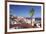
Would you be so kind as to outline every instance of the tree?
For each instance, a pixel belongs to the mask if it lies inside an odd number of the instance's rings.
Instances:
[[[29,14],[31,17],[31,23],[32,25],[32,20],[34,13],[34,9],[32,8],[29,13]]]

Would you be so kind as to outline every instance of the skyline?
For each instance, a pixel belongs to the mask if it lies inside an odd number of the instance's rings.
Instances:
[[[40,17],[41,17],[41,6],[33,6],[21,5],[10,5],[10,14],[17,16],[28,17],[30,17],[29,12],[32,8],[36,11],[33,12],[35,12],[33,17],[35,18]]]

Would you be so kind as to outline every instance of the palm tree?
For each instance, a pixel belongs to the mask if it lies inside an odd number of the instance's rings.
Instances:
[[[32,8],[29,13],[29,14],[31,17],[31,23],[32,25],[32,20],[34,13],[34,9]]]

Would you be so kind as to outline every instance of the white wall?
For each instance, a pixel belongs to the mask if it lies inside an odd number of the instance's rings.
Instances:
[[[4,24],[5,23],[4,20],[6,19],[4,18],[5,15],[4,15],[5,13],[4,12],[5,12],[5,9],[4,10],[5,6],[4,6],[5,4],[4,4],[4,0],[0,0],[0,34],[4,34],[5,27],[4,26],[5,24]],[[46,31],[43,32],[28,32],[28,33],[16,33],[16,34],[45,34],[46,33]],[[46,2],[46,0],[28,0],[33,2],[44,2],[46,4],[45,2]],[[45,21],[45,28],[46,28],[46,21]],[[46,14],[46,11],[45,14]],[[46,15],[45,16],[46,17]],[[45,19],[46,20],[46,18]],[[46,5],[45,5],[46,6]],[[45,30],[46,30],[46,29]]]

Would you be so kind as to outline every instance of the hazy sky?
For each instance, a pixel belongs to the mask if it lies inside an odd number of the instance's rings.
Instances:
[[[30,17],[29,12],[32,8],[35,10],[34,17],[36,18],[37,17],[41,17],[41,6],[33,6],[21,5],[10,5],[10,11],[12,12],[10,12],[12,15],[25,17]]]

